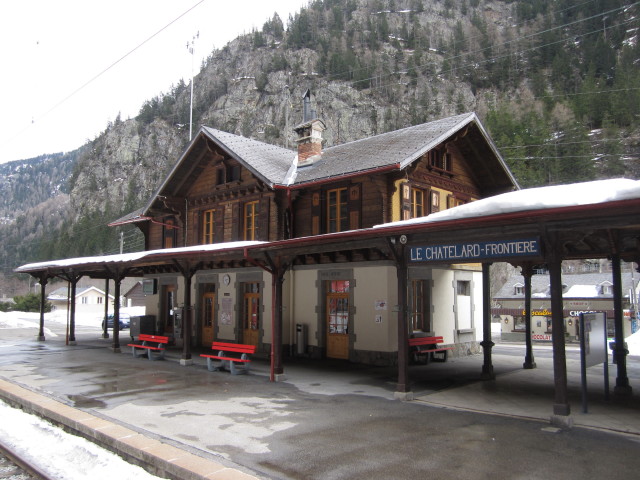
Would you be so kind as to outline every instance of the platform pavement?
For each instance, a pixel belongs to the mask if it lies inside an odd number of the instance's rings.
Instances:
[[[278,389],[292,387],[308,395],[351,395],[392,399],[395,388],[394,369],[345,364],[341,362],[314,362],[303,358],[285,361],[286,380],[280,385],[268,382],[269,366],[266,361],[254,360],[250,377],[207,372],[204,360],[194,353],[192,366],[180,366],[180,350],[168,350],[165,362],[150,362],[145,359],[132,359],[125,346],[120,355],[109,356],[109,340],[86,337],[76,346],[66,346],[56,342],[30,342],[28,350],[15,346],[22,354],[16,363],[2,365],[0,395],[35,412],[64,424],[87,437],[95,439],[134,461],[155,465],[159,471],[181,479],[234,479],[267,478],[226,458],[202,453],[211,447],[170,431],[169,421],[163,426],[158,417],[169,418],[173,413],[155,411],[153,405],[180,389],[178,379],[185,378],[195,401],[180,404],[181,409],[225,410],[224,399],[201,393],[213,388],[222,396],[233,389],[236,395],[250,396],[252,389],[259,385],[261,400],[246,400],[251,406],[260,403],[278,414]],[[553,400],[552,360],[543,355],[547,353],[541,346],[535,370],[523,370],[517,345],[493,357],[496,380],[479,381],[482,356],[451,359],[446,363],[410,367],[410,377],[415,398],[412,404],[537,421],[544,428],[552,428],[549,424]],[[588,413],[583,413],[580,400],[579,365],[576,360],[567,360],[570,398],[574,428],[587,428],[640,437],[640,360],[630,357],[628,372],[634,395],[624,398],[613,396],[605,401],[602,389],[602,370],[595,366],[589,369]],[[162,368],[162,380],[150,378],[149,389],[140,388],[140,379],[146,373]],[[260,432],[253,431],[254,443],[240,445],[248,453],[261,452]],[[54,352],[63,354],[64,362],[55,366],[46,363]],[[616,365],[610,365],[611,386],[615,385]],[[271,432],[287,426],[277,423],[268,425]],[[243,428],[263,429],[250,420]],[[156,386],[166,380],[173,383],[172,387]],[[120,378],[117,385],[110,383],[109,376]],[[221,431],[229,426],[223,423],[219,427]],[[110,407],[106,414],[102,407]]]

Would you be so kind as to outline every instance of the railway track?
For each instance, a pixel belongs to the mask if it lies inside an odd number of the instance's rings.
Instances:
[[[13,450],[0,440],[0,480],[55,480],[54,478],[24,458]]]

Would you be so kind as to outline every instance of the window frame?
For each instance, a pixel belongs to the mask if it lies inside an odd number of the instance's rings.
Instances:
[[[349,230],[349,191],[347,187],[337,187],[326,191],[326,214],[325,219],[326,229],[326,233],[336,233]],[[332,194],[335,194],[335,203],[332,203]],[[332,228],[332,222],[336,222],[334,228]],[[331,216],[335,213],[334,217]]]
[[[174,216],[163,218],[162,247],[164,249],[173,248],[177,247],[178,239],[178,229],[177,222]],[[169,246],[168,242],[172,243]]]
[[[211,244],[215,243],[215,209],[209,209],[203,211],[201,216],[202,228],[202,235],[201,239],[203,245]]]
[[[411,218],[418,218],[427,215],[425,207],[425,197],[425,193],[427,193],[424,189],[415,187],[411,187]],[[418,197],[420,197],[420,202],[417,201]]]
[[[246,241],[258,240],[259,228],[259,224],[260,202],[257,200],[245,202],[243,209],[243,239]]]

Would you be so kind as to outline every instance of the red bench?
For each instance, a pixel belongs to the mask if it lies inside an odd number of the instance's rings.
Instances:
[[[164,358],[165,345],[168,344],[169,337],[165,336],[143,334],[138,335],[138,341],[143,343],[135,343],[126,345],[132,347],[132,353],[134,357],[142,356],[146,353],[149,359],[149,360],[160,359]],[[142,350],[142,354],[138,355],[137,350]],[[153,355],[155,353],[158,354],[156,359]]]
[[[213,341],[211,349],[219,353],[215,355],[202,354],[199,356],[207,358],[207,367],[209,371],[223,370],[227,366],[233,375],[248,373],[251,360],[248,356],[255,353],[256,346],[252,345],[230,343],[218,342]],[[239,358],[230,356],[228,352],[241,354]],[[220,361],[215,363],[214,360]]]
[[[427,337],[415,337],[409,338],[410,353],[417,359],[423,355],[426,355],[425,359],[425,363],[428,363],[429,359],[439,362],[446,362],[448,351],[454,349],[454,347],[440,347],[437,345],[443,343],[443,336],[433,337],[425,336]]]

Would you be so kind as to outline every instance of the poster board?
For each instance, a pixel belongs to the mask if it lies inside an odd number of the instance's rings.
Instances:
[[[581,313],[581,337],[583,337],[584,343],[585,364],[587,368],[607,362],[607,347],[606,324],[606,317],[604,312],[594,312],[592,313]]]

